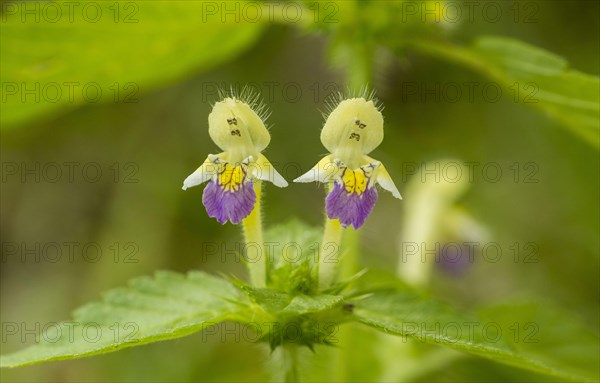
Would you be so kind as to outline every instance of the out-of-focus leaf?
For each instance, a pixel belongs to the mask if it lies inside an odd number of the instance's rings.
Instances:
[[[511,307],[504,306],[488,312],[484,320],[459,313],[445,305],[422,296],[406,288],[401,288],[376,292],[355,303],[354,314],[357,320],[387,333],[414,338],[424,342],[438,344],[487,358],[502,363],[534,371],[559,378],[577,381],[594,381],[598,379],[598,363],[597,358],[598,336],[577,323],[576,318],[550,313],[541,314],[543,310],[529,305],[525,311],[522,306]],[[537,339],[531,331],[537,328],[544,329]],[[521,337],[515,340],[514,334],[519,328]],[[525,345],[524,341],[538,341],[535,345]]]
[[[78,2],[52,2],[51,6],[43,2],[8,2],[3,4],[1,43],[2,65],[0,69],[0,80],[2,84],[2,113],[0,119],[3,128],[12,127],[24,121],[87,103],[136,103],[141,95],[156,87],[182,78],[190,74],[208,70],[232,58],[257,40],[264,24],[235,21],[231,14],[224,23],[220,9],[222,3],[195,1],[157,1]],[[245,5],[238,1],[236,8]]]
[[[225,280],[200,272],[191,272],[186,276],[171,272],[157,272],[155,278],[143,277],[132,280],[127,287],[113,290],[105,293],[103,301],[86,305],[74,311],[73,320],[51,327],[41,338],[41,342],[22,350],[2,356],[0,360],[0,367],[17,367],[54,360],[71,359],[116,351],[121,349],[169,339],[178,338],[201,330],[222,321],[235,318],[240,307],[230,301],[244,299],[233,285]]]
[[[569,68],[567,61],[557,55],[515,39],[492,36],[481,36],[469,46],[462,46],[430,40],[413,42],[412,46],[422,51],[441,56],[468,66],[489,76],[500,83],[516,102],[539,108],[581,137],[596,147],[600,147],[600,79],[596,76],[586,74]]]
[[[577,317],[550,303],[546,304],[526,302],[520,303],[512,302],[502,305],[498,305],[481,310],[477,315],[481,320],[498,324],[500,328],[507,329],[503,336],[515,352],[554,368],[558,370],[567,371],[574,375],[578,375],[594,381],[599,381],[600,363],[600,343],[598,332],[584,326],[580,322]]]

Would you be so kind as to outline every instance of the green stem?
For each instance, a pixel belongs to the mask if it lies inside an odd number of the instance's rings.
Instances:
[[[271,381],[279,383],[284,382],[294,383],[300,381],[299,354],[300,353],[299,346],[290,344],[285,344],[270,352],[265,347],[265,351],[269,353],[268,365],[271,372]]]
[[[291,345],[289,346],[284,346],[282,350],[284,357],[284,366],[285,370],[284,382],[288,383],[299,382],[298,361],[298,351],[296,346]]]
[[[344,250],[343,259],[340,269],[338,273],[340,279],[347,279],[353,276],[360,271],[359,258],[359,251],[361,239],[360,232],[352,227],[349,227],[344,231],[341,245]]]
[[[350,324],[344,326],[340,326],[337,336],[340,340],[340,346],[331,365],[332,371],[332,376],[334,381],[344,382],[349,380],[349,367],[352,362],[352,356],[356,349],[360,347],[357,341],[356,329]],[[349,227],[344,232],[342,243],[344,250],[343,261],[338,274],[340,279],[347,279],[356,274],[359,270],[359,260],[360,236],[359,231]]]
[[[246,252],[256,248],[257,253],[255,257],[252,257],[247,260],[247,266],[249,271],[251,284],[256,287],[262,288],[266,286],[267,255],[265,252],[262,230],[261,209],[261,181],[254,183],[256,198],[256,202],[253,211],[242,221],[244,234],[246,245]]]

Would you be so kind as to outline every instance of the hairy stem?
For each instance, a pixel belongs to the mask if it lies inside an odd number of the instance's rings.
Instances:
[[[250,276],[250,281],[253,286],[261,288],[266,286],[266,274],[267,264],[266,255],[264,249],[264,243],[262,230],[261,209],[261,182],[259,181],[254,184],[256,196],[256,202],[253,211],[242,221],[244,234],[246,245],[247,265]]]

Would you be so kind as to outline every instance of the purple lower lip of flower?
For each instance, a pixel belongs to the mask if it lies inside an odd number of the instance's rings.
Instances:
[[[371,212],[377,200],[378,194],[375,187],[367,187],[365,191],[360,195],[355,193],[348,193],[343,186],[336,182],[333,189],[328,195],[326,199],[326,208],[327,216],[331,219],[338,219],[343,227],[351,225],[356,229],[360,228],[364,223]]]
[[[216,218],[219,223],[224,224],[229,220],[232,224],[238,224],[252,212],[256,201],[256,196],[252,182],[245,182],[241,183],[237,191],[225,191],[216,181],[210,181],[204,189],[202,200],[208,215],[212,218]]]

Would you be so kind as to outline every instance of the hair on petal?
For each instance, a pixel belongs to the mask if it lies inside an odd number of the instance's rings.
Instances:
[[[370,89],[368,84],[356,89],[348,87],[343,91],[334,91],[324,100],[324,110],[320,111],[325,121],[343,100],[355,98],[362,98],[368,101],[372,101],[375,107],[379,112],[383,112],[383,105],[377,97],[375,89]]]
[[[247,104],[259,117],[266,126],[266,120],[270,117],[271,113],[267,106],[262,99],[260,95],[260,90],[255,87],[249,85],[245,85],[240,89],[238,86],[230,85],[229,88],[224,87],[220,87],[217,89],[218,97],[218,101],[222,101],[226,98],[230,98]],[[210,104],[214,107],[214,102]]]

